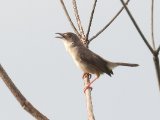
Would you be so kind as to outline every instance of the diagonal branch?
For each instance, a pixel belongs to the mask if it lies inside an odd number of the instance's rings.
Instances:
[[[152,0],[151,7],[151,35],[152,41],[153,49],[156,50],[155,46],[154,35],[154,0]]]
[[[77,6],[76,1],[77,0],[72,0],[74,12],[77,22],[78,27],[80,32],[80,34],[84,39],[85,37],[84,30],[83,29],[79,15]]]
[[[60,0],[61,3],[66,16],[67,16],[68,20],[69,21],[71,26],[76,34],[80,37],[80,35],[75,26],[71,19],[71,17],[70,17],[65,5],[63,1],[64,0]]]
[[[89,39],[90,42],[101,34],[105,29],[109,27],[109,26],[120,14],[124,8],[124,5],[118,12],[111,20],[108,24],[103,27],[105,28],[102,28],[99,32]],[[125,4],[127,5],[130,0],[127,0]]]
[[[138,25],[132,15],[129,10],[125,4],[123,0],[121,0],[121,2],[123,5],[130,18],[132,21],[138,32],[142,38],[146,45],[149,49],[152,54],[156,54],[155,53],[153,49],[149,43],[140,29]]]
[[[18,89],[12,81],[1,65],[0,63],[0,77],[1,77],[3,81],[6,85],[17,100],[25,110],[38,120],[49,120],[48,118],[41,113],[28,101],[27,100]]]
[[[91,14],[89,23],[87,32],[86,37],[87,41],[89,36],[91,26],[92,24],[93,17],[96,5],[97,1],[98,0],[94,0],[94,2]]]

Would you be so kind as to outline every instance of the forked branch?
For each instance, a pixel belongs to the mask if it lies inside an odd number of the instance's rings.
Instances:
[[[152,0],[151,15],[151,35],[152,37],[153,49],[143,34],[135,20],[131,13],[125,4],[123,0],[121,0],[121,2],[125,8],[125,9],[134,25],[136,28],[142,39],[146,45],[149,49],[153,56],[154,63],[157,76],[159,88],[160,91],[160,70],[159,59],[158,54],[159,56],[159,52],[160,46],[157,50],[153,47],[155,47],[154,38],[154,34],[153,27],[154,29],[153,24],[154,26],[153,22],[154,24],[153,17],[154,2],[154,0]]]
[[[151,35],[153,48],[155,52],[154,56],[153,57],[155,68],[158,80],[159,89],[160,91],[160,69],[159,58],[158,58],[160,46],[159,47],[156,51],[154,36],[154,0],[152,0],[151,7]]]
[[[25,110],[38,120],[49,120],[48,118],[41,113],[27,100],[18,89],[12,81],[1,65],[0,63],[0,77],[1,77],[3,81],[6,85],[17,100]]]

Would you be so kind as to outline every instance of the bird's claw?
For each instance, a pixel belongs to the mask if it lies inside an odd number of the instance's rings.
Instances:
[[[83,79],[87,77],[88,76],[90,80],[91,78],[91,74],[87,73],[84,73],[82,77]]]

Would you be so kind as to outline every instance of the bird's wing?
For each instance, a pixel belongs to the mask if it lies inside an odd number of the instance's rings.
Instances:
[[[86,64],[89,64],[95,67],[96,70],[100,71],[100,73],[105,73],[109,75],[110,77],[112,73],[113,74],[112,70],[110,69],[109,68],[107,64],[109,64],[109,63],[98,55],[93,52],[87,48],[84,48],[82,52],[81,50],[80,58],[81,60],[86,62]]]

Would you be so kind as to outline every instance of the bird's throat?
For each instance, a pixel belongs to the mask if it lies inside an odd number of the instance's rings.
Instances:
[[[72,45],[74,44],[72,42],[64,41],[64,45],[66,49],[66,51],[73,57],[71,58],[75,58],[77,56],[78,50],[77,52],[77,47]]]

